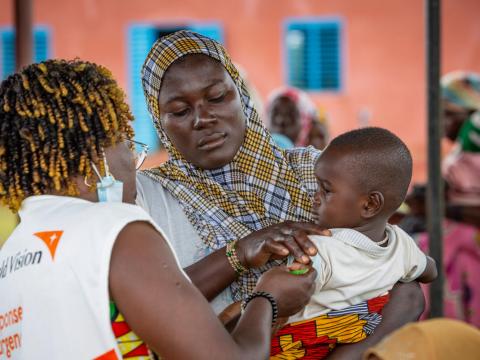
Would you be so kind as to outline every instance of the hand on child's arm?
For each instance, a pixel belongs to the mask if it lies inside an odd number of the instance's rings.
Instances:
[[[437,278],[438,274],[435,260],[429,256],[425,256],[427,257],[427,263],[424,271],[416,280],[423,283],[428,283],[433,281]]]

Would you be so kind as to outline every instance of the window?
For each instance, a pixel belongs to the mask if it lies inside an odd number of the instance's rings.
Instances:
[[[147,109],[147,106],[144,95],[141,82],[141,69],[145,59],[151,47],[156,40],[161,37],[182,29],[188,29],[204,35],[223,43],[223,34],[221,26],[215,23],[207,23],[205,24],[190,24],[174,26],[158,26],[141,24],[135,25],[131,25],[128,30],[128,46],[129,66],[128,71],[130,80],[129,87],[130,100],[132,112],[135,118],[133,123],[136,140],[147,144],[151,150],[156,150],[159,148],[159,140]]]
[[[298,21],[296,20],[287,22],[285,32],[285,45],[287,61],[287,84],[306,90],[317,91],[338,91],[342,88],[341,75],[341,55],[342,23],[338,20],[315,20]]]
[[[0,79],[4,79],[15,72],[15,34],[13,28],[0,28]],[[34,44],[33,57],[34,57],[33,61],[36,62],[44,61],[50,57],[50,33],[48,29],[44,27],[35,27],[33,39]]]

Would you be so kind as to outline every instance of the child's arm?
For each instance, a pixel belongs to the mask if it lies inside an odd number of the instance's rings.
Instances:
[[[400,241],[399,243],[403,245],[403,253],[405,268],[405,275],[399,280],[403,282],[409,282],[415,280],[424,283],[429,283],[436,279],[437,275],[437,270],[435,261],[430,257],[428,256],[420,249],[411,236],[410,236],[397,226],[393,227]]]
[[[427,263],[424,271],[423,272],[416,280],[423,283],[428,283],[433,281],[437,278],[438,274],[436,263],[434,259],[428,256],[426,256],[427,260]]]

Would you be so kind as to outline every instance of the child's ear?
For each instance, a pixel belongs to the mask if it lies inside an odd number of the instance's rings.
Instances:
[[[382,193],[378,191],[371,191],[367,196],[361,210],[361,216],[364,218],[371,218],[375,216],[383,209],[384,205],[384,197]]]

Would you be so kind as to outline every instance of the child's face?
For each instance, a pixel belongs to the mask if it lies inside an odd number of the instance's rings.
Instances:
[[[319,225],[325,228],[354,228],[358,226],[362,223],[361,210],[367,196],[361,191],[359,182],[355,181],[356,177],[349,165],[348,157],[333,151],[326,150],[320,157],[315,167],[315,174],[318,184],[318,189],[314,197],[314,221]]]

